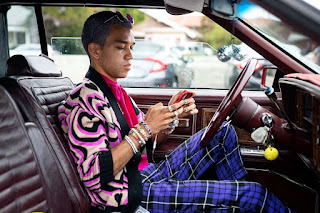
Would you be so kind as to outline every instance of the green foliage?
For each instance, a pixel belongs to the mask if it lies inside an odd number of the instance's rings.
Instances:
[[[72,7],[44,7],[43,10],[44,21],[45,25],[47,38],[49,43],[52,37],[80,37],[81,35],[83,24],[87,17],[96,12],[95,8]]]
[[[216,49],[224,45],[228,45],[232,43],[232,38],[231,34],[219,25],[213,22],[208,20],[208,18],[204,17],[202,20],[202,26],[199,30],[203,35],[203,41],[208,43],[213,47]],[[236,44],[240,44],[241,42],[240,40],[234,37],[234,39],[233,43]]]
[[[143,13],[136,9],[119,8],[119,9],[114,8],[110,9],[101,8],[79,7],[43,7],[43,13],[48,43],[51,43],[50,40],[53,37],[80,37],[85,20],[91,15],[97,12],[105,10],[119,11],[125,16],[127,12],[134,18],[135,24],[139,23],[143,21],[145,17],[144,13]]]
[[[131,15],[134,19],[134,25],[138,24],[144,21],[145,19],[145,14],[142,12],[136,9],[120,8],[116,8],[118,9],[114,9],[122,13],[122,14],[125,18],[127,13]]]

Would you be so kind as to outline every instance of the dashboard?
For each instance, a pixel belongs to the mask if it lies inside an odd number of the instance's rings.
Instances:
[[[295,78],[282,78],[278,81],[280,86],[282,95],[283,103],[285,110],[290,119],[299,127],[305,129],[308,133],[310,137],[312,149],[312,161],[319,171],[320,167],[320,104],[320,81],[319,85],[312,83],[308,81]]]

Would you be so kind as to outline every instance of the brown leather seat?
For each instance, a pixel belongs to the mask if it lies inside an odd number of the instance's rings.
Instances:
[[[89,212],[90,204],[88,197],[77,174],[72,157],[63,138],[60,133],[57,123],[57,108],[61,101],[65,99],[74,87],[70,79],[62,76],[60,69],[56,66],[52,60],[43,56],[29,56],[15,55],[8,59],[6,77],[0,79],[0,83],[4,86],[13,98],[19,109],[23,117],[25,123],[33,123],[39,130],[43,136],[42,139],[32,132],[28,133],[32,142],[39,144],[43,143],[47,145],[57,164],[62,178],[66,186],[68,198],[72,205],[72,212]],[[55,171],[49,171],[46,178],[50,178],[56,175]],[[58,187],[50,188],[51,193],[55,193],[61,189]],[[42,152],[42,146],[35,146],[35,152]],[[44,163],[39,161],[40,166]]]
[[[1,186],[0,193],[0,212],[16,213],[25,212],[33,212],[37,211],[46,212],[72,212],[72,204],[68,196],[67,189],[60,171],[60,169],[55,160],[55,157],[46,143],[44,143],[45,139],[38,125],[34,122],[29,122],[25,123],[17,107],[12,99],[0,84],[0,177]]]

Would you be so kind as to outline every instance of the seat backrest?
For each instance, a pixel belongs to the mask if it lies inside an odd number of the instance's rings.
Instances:
[[[12,79],[4,86],[15,87],[11,89],[15,89],[17,87],[21,87],[27,95],[31,95],[30,100],[34,99],[39,103],[34,103],[34,105],[40,104],[40,106],[44,111],[55,132],[62,142],[64,139],[60,135],[60,130],[57,124],[57,108],[61,101],[67,97],[74,86],[70,79],[66,77],[62,77],[62,74],[59,68],[55,65],[53,61],[45,56],[31,56],[15,55],[8,59],[7,64],[6,77]],[[26,116],[26,120],[30,120],[34,119],[34,115],[23,105],[25,104],[24,100],[18,99],[22,101],[17,100],[18,106],[19,104],[23,115]],[[40,114],[43,112],[40,109]]]
[[[25,123],[16,105],[10,96],[0,84],[0,177],[1,186],[0,193],[0,212],[6,213],[35,212],[72,212],[72,205],[68,195],[66,186],[60,172],[54,156],[44,141],[44,136],[36,123],[32,122]],[[39,139],[35,141],[30,139],[29,134]],[[41,152],[36,150],[41,148]]]
[[[52,60],[43,56],[29,56],[15,55],[8,59],[6,77],[0,79],[0,84],[4,86],[11,95],[18,106],[26,123],[30,122],[34,122],[41,127],[42,134],[45,136],[45,143],[49,144],[52,153],[56,155],[56,160],[60,167],[60,171],[66,182],[69,196],[73,205],[73,212],[88,212],[90,208],[90,204],[89,199],[77,173],[74,161],[72,158],[67,145],[59,130],[57,116],[57,109],[61,101],[65,100],[74,86],[70,79],[62,76],[60,69],[56,66]],[[32,138],[34,141],[38,138]]]

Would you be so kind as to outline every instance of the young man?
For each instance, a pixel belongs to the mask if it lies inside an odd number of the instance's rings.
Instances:
[[[200,148],[199,143],[203,130],[197,133],[169,154],[166,159],[157,164],[148,163],[146,156],[146,147],[152,148],[154,139],[158,143],[164,143],[177,124],[177,118],[192,114],[198,113],[193,97],[173,104],[181,92],[173,96],[169,102],[167,107],[160,103],[150,108],[146,115],[139,110],[135,103],[117,83],[117,78],[125,78],[130,70],[132,56],[131,51],[135,43],[131,23],[119,13],[108,12],[104,11],[93,15],[87,19],[84,25],[82,36],[83,45],[90,59],[90,68],[83,82],[72,91],[69,97],[59,108],[59,120],[74,159],[77,165],[79,175],[87,191],[92,203],[92,212],[132,212],[140,205],[152,212],[228,212],[234,210],[238,212],[291,212],[280,201],[257,183],[237,181],[247,174],[243,166],[238,146],[236,134],[232,126],[226,125],[222,128],[205,148]],[[219,181],[211,181],[197,180],[210,165],[214,165]]]

